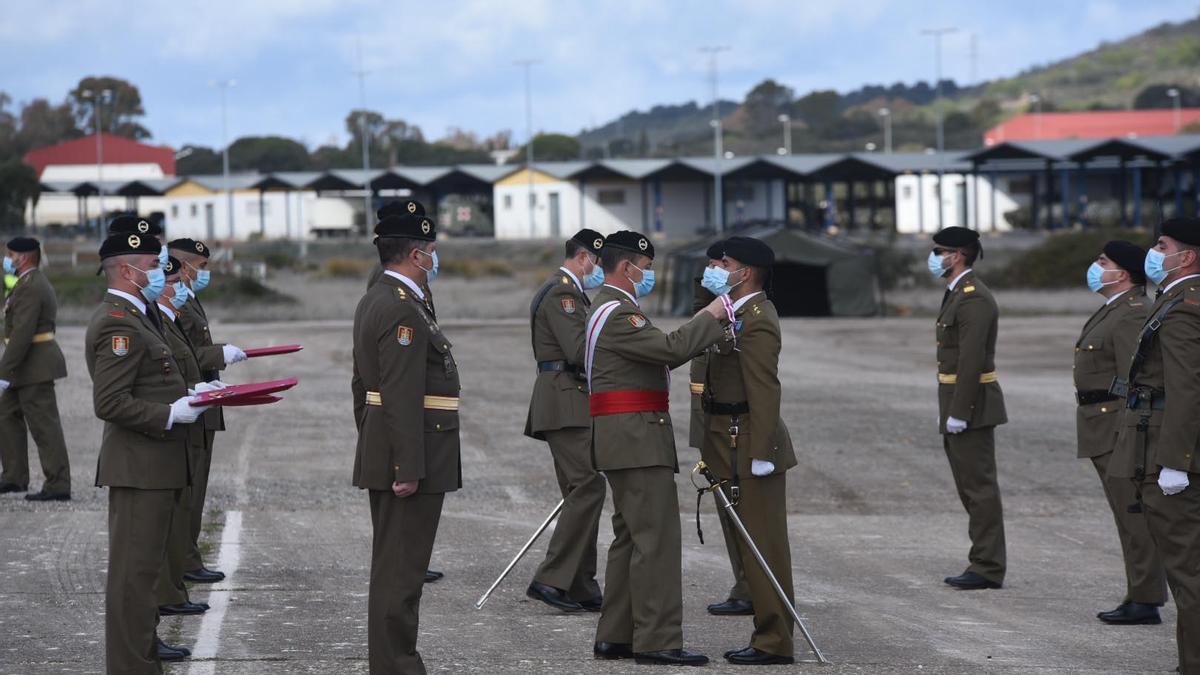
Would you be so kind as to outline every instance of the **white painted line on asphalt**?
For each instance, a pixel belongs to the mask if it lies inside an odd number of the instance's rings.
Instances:
[[[231,581],[235,576],[240,560],[240,554],[242,526],[242,511],[230,511],[226,513],[216,568],[225,572],[226,579],[213,587],[207,598],[210,608],[204,615],[193,651],[193,660],[188,670],[188,675],[214,675],[216,671],[214,658],[219,648],[221,631],[228,607],[231,593]]]

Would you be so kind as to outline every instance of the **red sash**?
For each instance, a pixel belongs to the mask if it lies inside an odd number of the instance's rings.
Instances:
[[[627,413],[650,412],[667,412],[669,408],[669,395],[667,391],[638,390],[621,390],[601,393],[592,393],[589,398],[590,416],[595,417]]]

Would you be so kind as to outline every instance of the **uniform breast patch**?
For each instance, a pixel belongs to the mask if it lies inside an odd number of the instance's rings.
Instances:
[[[972,285],[970,286],[966,286],[963,288],[963,292],[966,293],[971,293],[975,291],[976,287]]]
[[[628,317],[629,321],[634,328],[642,328],[647,324],[647,320],[643,316],[635,314]]]
[[[560,302],[561,302],[562,310],[568,314],[574,314],[576,311],[576,303],[575,299],[571,298],[562,298]]]
[[[125,313],[120,310],[113,310],[108,313],[108,316],[115,318],[125,318]]]
[[[128,336],[113,336],[111,340],[111,347],[113,354],[119,357],[124,357],[129,353],[130,339]]]
[[[400,345],[405,346],[411,345],[413,340],[413,329],[406,326],[399,326],[397,333],[397,340]]]

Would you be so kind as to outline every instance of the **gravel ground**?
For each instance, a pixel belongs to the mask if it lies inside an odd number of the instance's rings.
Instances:
[[[798,605],[832,665],[800,664],[780,672],[845,673],[1164,673],[1174,668],[1174,608],[1166,607],[1163,626],[1114,628],[1093,617],[1120,602],[1124,582],[1116,534],[1093,469],[1075,456],[1070,373],[1071,350],[1081,317],[1010,317],[1002,321],[998,364],[1012,422],[997,432],[1001,486],[1006,504],[1010,570],[1005,590],[970,593],[952,591],[940,579],[965,568],[966,524],[936,432],[932,320],[924,319],[785,321],[784,413],[795,438],[801,464],[789,474],[788,506]],[[349,394],[350,326],[344,321],[215,325],[216,336],[246,347],[302,341],[301,354],[252,361],[225,372],[233,383],[296,374],[302,383],[277,405],[229,412],[229,430],[218,437],[211,493],[210,561],[223,556],[231,576],[223,585],[194,589],[193,598],[215,603],[208,617],[166,618],[159,631],[170,641],[197,648],[193,661],[168,668],[173,673],[366,673],[366,611],[370,534],[366,496],[349,485],[355,439]],[[447,499],[433,564],[448,575],[424,594],[420,648],[431,671],[451,673],[624,673],[644,670],[629,663],[590,660],[596,615],[560,615],[522,594],[545,546],[538,544],[481,612],[472,605],[558,498],[546,446],[521,436],[530,383],[527,329],[521,321],[447,320],[463,377],[462,432],[465,488]],[[90,673],[102,670],[106,516],[106,491],[92,487],[101,426],[92,416],[80,327],[59,331],[71,373],[58,389],[74,469],[75,500],[69,504],[33,505],[10,495],[0,500],[0,673]],[[706,616],[703,605],[723,598],[731,580],[720,542],[697,543],[693,522],[694,492],[684,474],[677,477],[683,534],[685,646],[717,658],[710,671],[735,672],[718,657],[748,642],[750,619]],[[686,443],[687,377],[680,370],[672,382],[677,437],[686,469],[698,456]],[[720,536],[711,501],[705,500],[704,526],[714,541]],[[458,296],[439,287],[439,307],[449,308]],[[601,530],[601,557],[612,537],[606,514]],[[352,306],[346,299],[323,295],[321,302]]]

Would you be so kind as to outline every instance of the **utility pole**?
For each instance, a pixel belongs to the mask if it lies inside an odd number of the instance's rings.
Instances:
[[[973,85],[978,82],[978,62],[979,58],[978,45],[978,34],[974,32],[970,34],[969,43],[969,61],[970,65],[969,78],[969,83]]]
[[[727,46],[705,46],[698,50],[709,55],[709,74],[712,92],[713,117],[710,123],[714,133],[714,224],[717,232],[724,232],[724,203],[722,191],[721,160],[724,155],[723,148],[723,131],[719,112],[718,79],[718,54],[731,49]]]
[[[363,67],[361,44],[361,39],[356,39],[356,47],[358,68],[355,72],[358,78],[359,87],[360,107],[359,123],[360,129],[360,141],[362,148],[364,199],[364,234],[371,235],[373,222],[372,193],[370,182],[369,137],[367,125],[367,114],[365,92],[365,78],[368,73]]]
[[[1174,129],[1176,134],[1180,133],[1181,129],[1181,97],[1179,88],[1172,87],[1165,92],[1173,101],[1174,125]]]
[[[884,107],[879,109],[878,114],[884,119],[884,144],[885,154],[892,154],[892,118],[890,108]]]
[[[211,81],[209,85],[219,87],[221,106],[222,154],[223,185],[226,198],[229,235],[231,239],[235,237],[234,206],[230,180],[229,147],[227,123],[227,90],[237,85],[235,80]]]
[[[81,97],[92,100],[96,143],[97,193],[98,210],[97,225],[97,236],[103,241],[105,235],[104,227],[103,176],[103,162],[102,121],[103,105],[111,100],[113,92],[110,88],[102,90],[89,90],[81,93]]]
[[[534,154],[533,141],[531,83],[531,67],[539,63],[537,59],[523,59],[515,61],[514,65],[523,68],[525,97],[526,145],[526,167],[528,179],[528,194],[527,203],[529,218],[529,233],[531,239],[536,237],[535,217],[534,164]]]
[[[944,217],[943,186],[945,172],[944,113],[942,109],[942,64],[941,60],[942,48],[942,39],[944,35],[956,32],[958,28],[950,27],[926,29],[921,32],[925,35],[929,35],[934,38],[935,52],[935,77],[936,95],[934,103],[936,119],[936,137],[938,160],[938,179],[937,183],[938,213],[938,228],[942,230]]]

